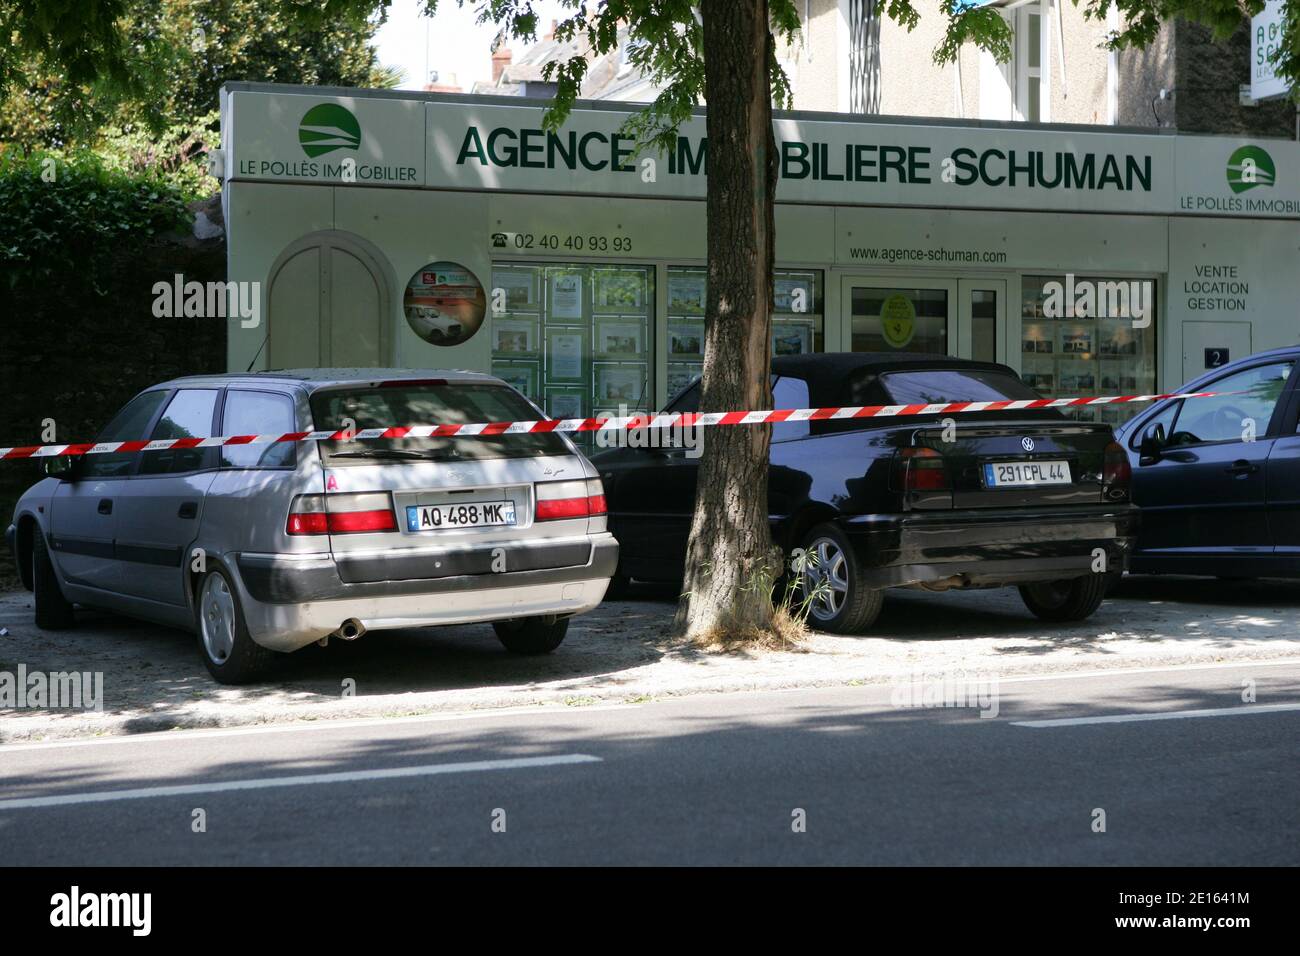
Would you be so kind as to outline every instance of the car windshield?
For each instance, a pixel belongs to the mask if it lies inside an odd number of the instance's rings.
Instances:
[[[1012,373],[976,368],[964,369],[943,369],[898,371],[881,374],[880,380],[890,400],[897,404],[937,404],[941,403],[1037,399],[1041,397]]]
[[[352,427],[356,430],[407,425],[464,424],[489,422],[535,420],[541,417],[535,408],[509,387],[486,383],[451,383],[438,380],[426,382],[416,381],[322,389],[313,394],[310,401],[315,429],[319,430]],[[570,454],[567,444],[559,435],[549,433],[505,435],[319,442],[322,454],[331,464],[387,462],[473,460]]]

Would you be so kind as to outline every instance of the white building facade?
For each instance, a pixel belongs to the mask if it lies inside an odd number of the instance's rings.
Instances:
[[[700,369],[705,279],[705,141],[703,116],[683,127],[674,156],[638,155],[618,133],[627,107],[582,103],[558,134],[542,130],[543,106],[517,99],[230,84],[221,101],[229,280],[259,283],[264,322],[253,329],[229,322],[230,369],[314,366],[445,367],[492,371],[517,385],[551,413],[565,417],[628,408],[656,409]],[[1300,338],[1300,146],[1290,141],[1187,136],[1080,126],[1054,127],[795,113],[775,120],[783,175],[778,189],[776,353],[899,349],[1004,361],[1047,396],[1130,394],[1170,389],[1210,367]],[[1145,315],[1054,314],[1053,289],[1147,289]]]

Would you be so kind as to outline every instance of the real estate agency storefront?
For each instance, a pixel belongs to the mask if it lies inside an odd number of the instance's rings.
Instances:
[[[488,370],[514,383],[555,416],[568,417],[626,408],[658,408],[700,368],[704,301],[706,143],[702,117],[684,126],[672,155],[638,157],[618,132],[625,111],[585,105],[555,134],[541,129],[542,107],[510,99],[231,84],[222,95],[222,133],[230,281],[259,282],[264,322],[255,327],[230,319],[229,367],[388,366]],[[1248,141],[1077,128],[894,122],[826,114],[799,114],[776,120],[783,175],[778,192],[775,353],[900,349],[1005,361],[1046,395],[1100,395],[1166,390],[1216,364],[1295,341],[1300,333],[1300,147],[1290,141]],[[1084,287],[1135,294],[1126,316],[1074,297]]]

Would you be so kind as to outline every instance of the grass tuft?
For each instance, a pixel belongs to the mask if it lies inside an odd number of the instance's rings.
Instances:
[[[804,643],[812,633],[802,616],[785,605],[779,605],[774,609],[771,628],[725,626],[715,628],[694,638],[694,645],[701,650],[713,652],[782,651],[804,652]]]

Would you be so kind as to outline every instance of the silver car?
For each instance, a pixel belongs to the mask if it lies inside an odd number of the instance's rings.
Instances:
[[[618,545],[606,528],[604,493],[596,471],[566,436],[554,432],[485,436],[268,443],[113,453],[45,459],[47,475],[20,498],[8,536],[26,586],[34,591],[36,624],[51,629],[71,625],[74,604],[107,609],[197,631],[203,660],[216,680],[232,684],[255,679],[276,656],[331,637],[353,640],[370,630],[491,621],[505,648],[520,653],[548,653],[563,641],[569,617],[600,604],[616,564]],[[545,418],[538,408],[497,378],[469,372],[317,369],[182,378],[147,389],[120,410],[97,440],[103,442],[503,421]]]

